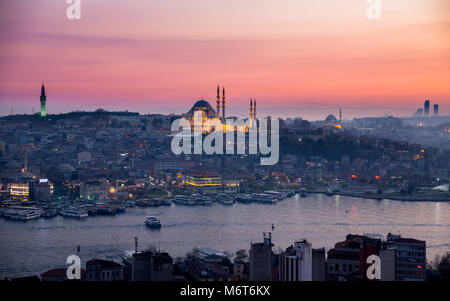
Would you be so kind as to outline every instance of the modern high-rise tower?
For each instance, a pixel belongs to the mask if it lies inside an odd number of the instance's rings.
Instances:
[[[429,116],[430,104],[430,100],[426,100],[424,104],[424,116]]]
[[[437,104],[435,104],[433,108],[434,110],[434,116],[439,116],[439,105]]]
[[[42,81],[41,92],[40,98],[41,108],[41,117],[45,117],[46,115],[46,99],[45,90],[44,81]]]

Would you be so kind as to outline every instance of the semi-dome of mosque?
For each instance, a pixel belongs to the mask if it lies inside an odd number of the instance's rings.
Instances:
[[[197,101],[192,107],[186,114],[188,117],[192,118],[194,114],[195,111],[201,111],[203,112],[203,116],[209,118],[213,118],[217,117],[216,112],[212,107],[207,101],[202,99],[202,100]]]

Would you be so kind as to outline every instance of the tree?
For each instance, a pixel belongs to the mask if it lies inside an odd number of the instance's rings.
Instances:
[[[236,260],[239,261],[244,261],[246,260],[248,256],[246,250],[242,249],[241,249],[237,251],[236,250],[235,256],[236,254]]]

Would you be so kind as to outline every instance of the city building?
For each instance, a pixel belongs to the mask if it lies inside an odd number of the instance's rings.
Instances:
[[[433,107],[434,116],[439,116],[439,105],[437,104],[436,103]]]
[[[268,234],[264,233],[262,243],[252,243],[249,253],[249,281],[273,281],[273,260],[274,255],[272,250],[273,246],[271,239],[271,233]]]
[[[312,267],[313,263],[312,252],[312,247],[310,242],[303,240],[295,243],[286,249],[286,251],[280,254],[279,267],[279,281],[312,281]]]
[[[80,196],[83,200],[92,201],[103,200],[107,198],[107,194],[108,190],[102,182],[98,181],[86,181],[81,184],[80,191]]]
[[[358,280],[367,279],[366,272],[368,267],[371,265],[366,262],[368,257],[372,255],[378,255],[381,248],[382,240],[378,237],[369,237],[373,235],[358,235],[348,234],[345,241],[336,243],[335,248],[328,251],[327,266],[327,280],[336,280],[340,281],[345,280]]]
[[[325,248],[319,248],[317,249],[312,249],[312,281],[325,281],[326,279],[326,253]]]
[[[399,235],[394,235],[390,233],[387,235],[386,246],[387,249],[396,249],[395,260],[395,280],[400,281],[424,281],[426,277],[426,243],[427,242],[411,238],[403,238]]]
[[[429,116],[430,106],[430,100],[426,100],[424,103],[424,116]]]
[[[9,186],[9,191],[11,199],[15,200],[26,201],[30,200],[30,184],[27,182],[19,182],[15,183],[10,183]]]
[[[201,173],[198,173],[186,176],[186,180],[185,182],[188,186],[199,187],[220,187],[222,184],[221,176],[220,176],[216,174],[205,172]]]
[[[132,272],[131,281],[172,281],[172,267],[173,259],[168,253],[164,252],[148,251],[133,253],[131,262],[132,266]]]
[[[234,265],[225,254],[220,252],[217,250],[209,248],[196,248],[187,257],[187,262],[188,272],[191,278],[196,281],[230,281],[234,276]]]
[[[100,259],[93,259],[86,262],[86,281],[119,281],[124,280],[123,271],[123,266],[113,261],[104,260]]]
[[[32,197],[34,201],[36,201],[41,202],[50,200],[52,197],[54,192],[54,188],[53,183],[52,183],[46,178],[42,178],[30,183],[31,188],[32,192]]]

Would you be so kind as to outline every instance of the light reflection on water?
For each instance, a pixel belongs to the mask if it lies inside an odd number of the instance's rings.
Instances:
[[[209,247],[224,251],[234,252],[242,248],[249,250],[250,243],[262,240],[262,232],[271,232],[271,225],[275,223],[275,229],[272,237],[276,247],[286,248],[295,240],[306,238],[311,241],[314,247],[332,248],[335,243],[344,240],[347,233],[378,233],[384,236],[390,232],[427,241],[427,258],[432,259],[436,255],[450,250],[450,203],[382,201],[336,196],[315,195],[311,194],[306,198],[293,197],[274,205],[252,204],[237,204],[228,207],[219,204],[203,207],[189,207],[177,205],[170,207],[146,208],[131,208],[124,214],[111,217],[107,216],[90,217],[84,220],[69,219],[59,216],[52,219],[42,219],[26,222],[18,222],[0,219],[0,277],[24,275],[39,273],[51,268],[65,266],[66,257],[77,252],[77,245],[81,247],[80,255],[82,262],[94,258],[119,259],[118,255],[124,250],[134,249],[134,236],[138,237],[140,249],[152,245],[169,252],[173,257],[182,256],[194,247]],[[149,230],[144,224],[144,220],[147,215],[157,215],[163,224],[161,230]]]

